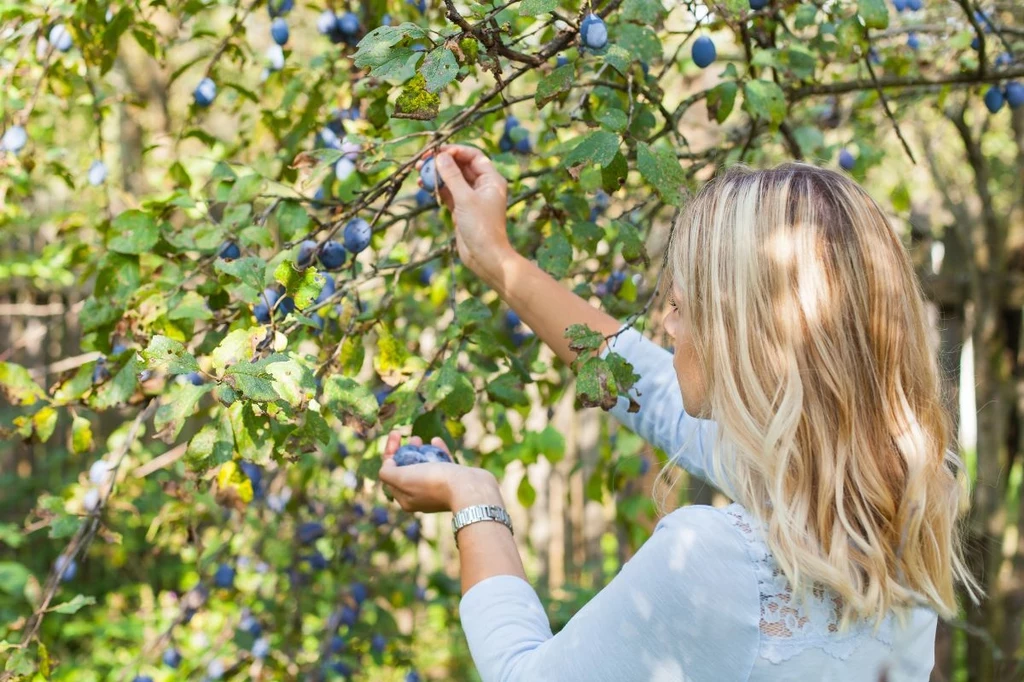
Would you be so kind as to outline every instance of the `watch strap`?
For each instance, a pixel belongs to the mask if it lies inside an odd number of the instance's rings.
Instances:
[[[511,519],[504,507],[493,505],[475,505],[465,508],[453,514],[452,521],[452,530],[458,547],[458,531],[467,526],[480,521],[495,521],[504,525],[514,534]]]

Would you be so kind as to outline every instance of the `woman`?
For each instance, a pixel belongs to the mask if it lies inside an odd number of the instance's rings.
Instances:
[[[694,474],[713,481],[737,502],[727,507],[688,506],[667,515],[619,575],[554,636],[500,512],[457,530],[462,576],[461,618],[475,662],[484,681],[630,681],[927,680],[932,666],[937,617],[956,614],[955,583],[976,590],[961,558],[956,522],[960,494],[935,357],[929,347],[925,310],[908,255],[882,211],[856,183],[838,173],[796,163],[765,171],[731,170],[707,185],[690,203],[675,227],[668,254],[673,305],[664,325],[676,344],[672,355],[576,296],[511,248],[505,229],[506,184],[483,153],[465,146],[447,146],[435,160],[445,186],[440,195],[453,214],[460,257],[567,363],[574,358],[563,333],[572,322],[585,324],[609,337],[608,347],[635,366],[640,411],[630,414],[622,398],[612,414]],[[431,512],[504,505],[497,481],[483,470],[442,463],[399,467],[391,460],[401,436],[390,434],[380,476],[405,510]]]

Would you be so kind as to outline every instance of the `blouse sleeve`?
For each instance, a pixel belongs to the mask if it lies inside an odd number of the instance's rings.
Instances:
[[[727,483],[715,481],[712,458],[717,426],[714,421],[692,417],[685,412],[681,393],[672,362],[672,354],[646,338],[634,328],[627,328],[611,341],[601,357],[614,352],[624,357],[640,377],[633,390],[638,395],[639,411],[634,413],[628,412],[629,401],[621,395],[611,412],[622,424],[662,450],[675,462],[692,474],[717,486],[724,491],[728,491]]]
[[[614,579],[570,620],[558,634],[553,635],[541,601],[528,583],[514,576],[495,576],[476,584],[461,598],[461,619],[472,655],[483,682],[522,682],[579,680],[617,682],[688,679],[727,682],[747,680],[759,643],[759,593],[755,571],[743,538],[717,509],[694,505],[674,512],[660,521],[654,533]]]

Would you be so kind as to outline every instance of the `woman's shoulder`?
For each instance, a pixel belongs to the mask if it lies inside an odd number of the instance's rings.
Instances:
[[[760,544],[757,521],[740,504],[734,503],[724,507],[717,507],[706,505],[690,505],[679,508],[663,517],[657,525],[656,531],[696,534],[706,541],[713,541],[717,544],[741,549],[748,560],[754,562],[763,558],[759,552],[750,551]]]
[[[844,628],[840,626],[841,598],[823,586],[816,584],[797,596],[764,540],[762,522],[740,504],[734,503],[724,507],[688,506],[675,511],[662,519],[658,529],[683,537],[690,535],[700,538],[699,543],[712,546],[722,562],[715,568],[733,574],[743,572],[746,583],[754,585],[754,605],[759,657],[773,664],[779,664],[807,651],[816,650],[833,659],[846,660],[870,641],[890,650],[898,640],[905,647],[915,640],[927,641],[929,632],[934,633],[935,613],[925,609],[914,609],[909,624],[901,627],[891,613],[876,630],[873,622],[861,621]]]

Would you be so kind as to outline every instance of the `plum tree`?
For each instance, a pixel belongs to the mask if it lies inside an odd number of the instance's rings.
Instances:
[[[15,492],[11,515],[0,517],[0,542],[20,541],[1,581],[0,658],[12,653],[19,676],[85,669],[100,680],[158,670],[163,651],[179,650],[183,672],[200,679],[216,659],[230,679],[316,679],[339,670],[361,680],[470,678],[464,652],[433,656],[454,622],[459,586],[423,556],[448,552],[432,524],[387,505],[376,481],[387,431],[443,441],[463,461],[503,477],[506,466],[519,466],[513,501],[527,508],[540,498],[535,471],[576,454],[550,420],[566,400],[580,410],[635,400],[633,369],[585,328],[567,330],[578,361],[557,361],[462,260],[434,160],[447,144],[482,148],[507,182],[508,238],[515,249],[572,290],[631,325],[659,319],[667,225],[701,183],[729,164],[834,159],[903,220],[934,200],[910,181],[906,143],[922,173],[950,151],[919,147],[934,119],[964,113],[961,128],[983,130],[982,156],[1013,140],[1013,115],[989,116],[990,98],[1019,111],[1024,102],[1021,18],[1004,4],[942,8],[908,0],[819,3],[735,2],[698,7],[641,0],[599,3],[295,3],[291,0],[193,2],[181,19],[153,0],[114,3],[14,3],[3,19],[10,40],[0,42],[0,225],[11,237],[0,273],[12,310],[64,309],[63,314],[6,325],[25,334],[5,345],[0,368],[0,432],[30,473],[25,480],[0,473],[0,485]],[[640,491],[622,483],[663,461],[607,440],[613,428],[602,421],[594,458],[579,472],[587,500],[616,506],[611,557],[626,558],[650,531],[653,510]],[[448,462],[444,451],[404,446],[396,463]],[[555,596],[558,613],[572,613],[580,602]]]

